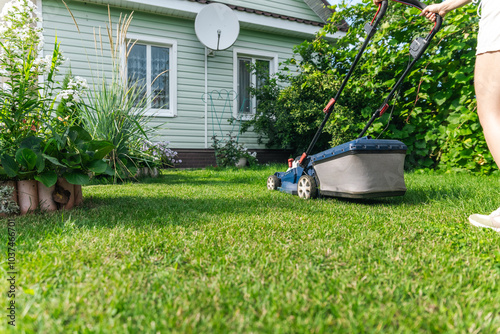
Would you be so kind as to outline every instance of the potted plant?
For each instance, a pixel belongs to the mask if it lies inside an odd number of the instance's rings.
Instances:
[[[106,172],[109,166],[104,159],[107,154],[115,148],[110,142],[97,140],[93,140],[89,133],[80,126],[70,126],[61,134],[54,130],[52,137],[48,142],[44,152],[44,156],[49,162],[53,168],[57,171],[59,188],[55,188],[55,200],[67,209],[71,208],[74,204],[78,204],[81,199],[81,186],[90,183],[90,175],[98,175]]]
[[[84,92],[88,87],[84,79],[67,75],[62,85],[54,79],[64,59],[59,50],[59,43],[55,40],[52,54],[42,57],[43,41],[42,29],[38,24],[39,20],[35,11],[36,6],[29,0],[15,0],[5,5],[0,18],[0,71],[5,80],[4,87],[0,91],[0,178],[18,181],[19,202],[22,214],[26,209],[22,197],[27,192],[31,196],[28,200],[28,209],[32,210],[38,203],[40,195],[44,204],[51,201],[45,199],[60,193],[69,197],[67,188],[76,186],[76,191],[72,188],[70,194],[81,195],[81,185],[89,183],[89,174],[101,174],[109,168],[104,158],[114,147],[110,142],[93,140],[90,134],[77,124],[82,123],[78,113]]]
[[[0,71],[4,80],[3,87],[0,91],[0,165],[0,174],[12,180],[16,180],[21,186],[18,190],[18,200],[21,207],[21,212],[34,209],[38,204],[36,178],[40,179],[47,184],[53,183],[55,174],[45,169],[45,162],[40,145],[46,137],[46,126],[52,117],[52,107],[56,95],[54,91],[55,85],[54,78],[63,59],[56,39],[52,54],[42,57],[43,41],[42,28],[37,27],[39,20],[35,11],[36,7],[29,0],[19,0],[6,3],[2,11],[0,21]],[[38,80],[41,75],[45,80]]]

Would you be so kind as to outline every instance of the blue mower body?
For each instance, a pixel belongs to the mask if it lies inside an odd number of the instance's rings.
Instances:
[[[305,166],[300,166],[297,158],[286,172],[278,172],[270,177],[277,181],[276,188],[282,192],[307,198],[313,198],[319,195],[336,197],[359,198],[367,198],[397,196],[405,195],[406,189],[404,181],[404,161],[407,148],[405,144],[397,140],[380,140],[363,137],[318,153],[309,157]]]
[[[350,68],[334,98],[331,99],[323,110],[325,115],[323,120],[307,149],[301,157],[289,162],[289,169],[285,172],[278,172],[268,177],[267,186],[271,191],[277,189],[290,194],[296,194],[303,198],[312,198],[319,195],[339,197],[358,198],[367,198],[405,195],[406,189],[404,178],[404,162],[407,149],[405,144],[397,140],[381,140],[364,137],[372,123],[390,108],[389,103],[396,94],[398,88],[430,44],[432,39],[440,29],[442,24],[442,18],[437,13],[433,28],[425,38],[417,37],[410,45],[410,54],[413,59],[402,73],[380,106],[374,113],[356,140],[351,141],[313,155],[312,151],[334,109],[334,107],[368,44],[375,33],[379,23],[384,16],[388,7],[388,1],[384,0],[379,3],[378,10],[371,22],[365,24],[366,37]],[[423,10],[428,6],[417,0],[393,0],[397,2]]]

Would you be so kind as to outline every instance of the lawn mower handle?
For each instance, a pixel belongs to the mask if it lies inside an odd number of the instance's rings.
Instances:
[[[423,11],[428,5],[425,4],[417,0],[392,0],[394,1],[403,4],[411,6]],[[438,14],[436,14],[436,20],[435,25],[433,29],[436,33],[440,30],[442,23],[442,17]]]
[[[335,105],[350,77],[368,43],[375,33],[378,24],[385,14],[388,6],[388,0],[385,0],[381,2],[380,1],[378,10],[370,24],[368,24],[364,27],[368,34],[350,69],[337,93],[335,97],[331,99],[324,109],[325,117],[307,149],[302,155],[299,160],[299,165],[304,166],[304,162],[311,153],[328,120],[329,117],[333,110]],[[375,112],[370,120],[361,133],[358,138],[362,137],[374,120],[382,115],[387,110],[389,101],[394,96],[396,89],[402,82],[409,72],[411,68],[426,50],[429,44],[429,42],[440,29],[442,24],[442,17],[436,13],[436,20],[433,28],[425,39],[425,45],[421,47],[413,54],[414,58],[413,62],[409,65],[407,69],[391,91],[389,95],[385,100],[382,106]],[[427,7],[427,5],[417,0],[392,0],[396,2],[414,7],[422,11]]]
[[[340,96],[360,59],[369,42],[375,33],[378,25],[384,16],[386,12],[388,5],[388,0],[384,0],[378,4],[378,9],[374,17],[371,22],[366,24],[365,29],[367,33],[367,36],[365,40],[357,54],[348,72],[334,98],[331,99],[328,104],[324,109],[325,116],[322,122],[309,146],[306,151],[302,155],[299,161],[299,165],[303,166],[304,161],[310,154],[320,136],[325,125],[333,109],[336,102]]]
[[[358,136],[358,138],[363,137],[370,126],[377,118],[384,114],[389,107],[389,102],[395,94],[399,86],[409,73],[411,69],[428,47],[430,41],[440,29],[442,24],[442,18],[439,14],[435,14],[436,18],[434,26],[430,33],[424,38],[418,38],[410,45],[410,53],[414,58],[392,89],[380,107],[376,110],[367,124]],[[393,0],[393,1],[414,7],[421,10],[425,9],[427,5],[417,0]]]

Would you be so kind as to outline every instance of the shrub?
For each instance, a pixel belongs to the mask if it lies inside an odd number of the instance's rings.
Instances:
[[[268,148],[290,148],[297,154],[304,152],[315,134],[323,119],[322,110],[334,94],[339,85],[333,73],[323,73],[316,68],[309,66],[302,66],[299,75],[287,75],[283,73],[276,77],[268,78],[267,83],[260,89],[252,89],[252,93],[256,96],[259,101],[254,119],[243,123],[241,131],[245,132],[251,129],[258,133],[259,144],[265,142]],[[358,129],[353,126],[361,117],[353,111],[342,106],[338,106],[335,114],[331,117],[317,143],[316,149],[325,149],[332,145],[337,145],[343,142],[354,138]],[[280,87],[283,83],[287,84],[284,88]]]
[[[389,112],[375,122],[366,134],[402,140],[408,147],[407,168],[434,168],[451,171],[465,170],[486,175],[495,170],[493,159],[487,148],[477,116],[473,80],[475,47],[477,38],[477,23],[476,6],[470,5],[446,15],[443,27],[399,89],[398,98],[391,103],[392,116]],[[299,67],[299,74],[292,76],[282,72],[263,89],[254,91],[260,100],[255,119],[245,125],[244,130],[254,126],[264,142],[269,137],[268,145],[280,148],[291,148],[299,152],[304,150],[324,115],[320,112],[335,92],[357,54],[360,41],[365,36],[364,25],[373,18],[377,8],[368,0],[363,3],[348,7],[345,3],[337,7],[330,24],[326,25],[312,42],[305,42],[295,47],[294,57],[286,62]],[[337,104],[330,120],[315,150],[319,151],[328,146],[356,137],[373,113],[382,103],[385,96],[409,63],[409,45],[416,36],[425,36],[432,27],[432,23],[418,15],[419,10],[390,1],[388,11]],[[337,25],[344,19],[349,19],[350,29],[346,36],[330,44],[323,36],[337,31]],[[283,78],[286,88],[280,88],[278,84]]]
[[[214,148],[215,152],[217,166],[222,167],[233,167],[237,163],[240,158],[246,158],[248,162],[251,166],[257,164],[256,152],[250,152],[241,144],[237,140],[237,136],[232,135],[232,133],[227,134],[227,139],[219,139],[214,135],[212,138],[212,147]]]
[[[63,176],[69,183],[82,185],[89,182],[88,172],[102,173],[107,166],[102,159],[112,146],[109,142],[95,141],[82,129],[74,125],[70,113],[65,117],[54,117],[57,101],[64,101],[68,108],[74,109],[81,102],[81,89],[85,88],[86,82],[80,78],[67,77],[68,85],[62,90],[55,78],[64,60],[56,38],[52,54],[42,57],[41,52],[43,48],[43,31],[37,25],[40,21],[35,10],[36,6],[30,0],[12,0],[6,4],[1,13],[0,34],[0,74],[5,81],[0,93],[0,179],[36,179],[48,187],[55,184],[58,176]]]
[[[178,159],[177,152],[172,150],[168,147],[170,143],[168,141],[158,142],[144,141],[142,148],[142,151],[148,155],[151,159],[151,164],[158,167],[163,168],[173,168],[178,164],[182,163],[182,160]]]

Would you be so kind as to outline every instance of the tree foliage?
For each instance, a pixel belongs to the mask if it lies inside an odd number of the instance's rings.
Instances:
[[[478,23],[475,5],[469,5],[448,14],[445,18],[442,28],[432,41],[430,46],[402,84],[396,99],[392,101],[389,111],[372,124],[367,134],[377,137],[400,139],[408,146],[407,168],[434,168],[452,171],[463,170],[487,174],[494,170],[494,162],[488,150],[477,116],[473,80]],[[368,0],[350,7],[344,4],[338,6],[329,24],[320,31],[314,41],[302,43],[294,48],[294,57],[286,62],[285,70],[272,80],[263,88],[253,92],[260,100],[255,119],[246,124],[246,130],[252,126],[263,138],[269,138],[268,146],[293,148],[298,153],[307,146],[324,116],[322,109],[334,95],[354,59],[365,36],[364,25],[374,17],[377,8]],[[316,147],[315,152],[356,137],[373,113],[380,105],[410,61],[409,46],[416,37],[425,37],[432,28],[432,23],[420,16],[417,9],[390,1],[388,10],[337,104],[321,138]],[[325,38],[327,34],[336,32],[338,23],[344,19],[349,22],[350,28],[346,36],[332,43]],[[288,73],[289,65],[296,65],[298,73]],[[285,88],[280,88],[280,80],[285,82]]]

